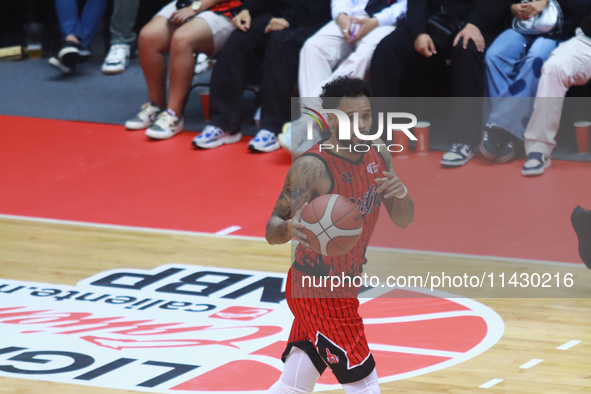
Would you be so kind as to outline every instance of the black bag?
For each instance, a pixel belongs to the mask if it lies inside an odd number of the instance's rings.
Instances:
[[[451,49],[455,37],[459,32],[465,26],[464,22],[452,16],[442,13],[431,16],[427,21],[427,32],[433,41],[436,47],[440,51],[446,51]]]

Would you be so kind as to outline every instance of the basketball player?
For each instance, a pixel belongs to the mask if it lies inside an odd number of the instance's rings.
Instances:
[[[573,211],[571,215],[571,222],[578,238],[579,246],[579,255],[587,267],[591,270],[591,211],[578,206]]]
[[[382,204],[395,224],[404,228],[412,223],[414,212],[414,205],[406,188],[394,171],[390,153],[383,146],[380,152],[374,147],[364,153],[355,152],[352,147],[363,142],[351,132],[351,140],[338,140],[338,122],[336,116],[329,114],[327,120],[331,131],[330,138],[315,145],[293,162],[266,229],[266,239],[271,244],[287,243],[293,236],[299,243],[295,252],[295,260],[289,271],[286,289],[287,302],[295,318],[291,330],[287,347],[283,354],[284,370],[279,380],[269,389],[268,393],[308,393],[313,391],[316,382],[328,365],[347,393],[380,393],[374,360],[368,347],[361,318],[358,311],[357,287],[341,287],[331,292],[323,288],[303,288],[302,276],[360,275],[366,262],[365,253]],[[324,194],[340,194],[354,201],[364,218],[362,234],[357,244],[346,254],[331,257],[320,255],[310,249],[303,232],[302,213],[307,203]],[[353,114],[357,112],[359,131],[368,135],[372,124],[369,85],[362,80],[347,76],[338,78],[324,85],[321,97],[324,109],[339,109],[349,116],[353,125]],[[318,149],[321,143],[334,149]],[[382,141],[369,142],[375,144]]]

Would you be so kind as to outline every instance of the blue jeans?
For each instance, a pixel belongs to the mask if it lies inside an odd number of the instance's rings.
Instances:
[[[80,41],[83,46],[88,49],[105,11],[107,0],[87,0],[80,16],[76,0],[55,0],[55,5],[61,32],[63,38],[69,35],[75,35]]]
[[[486,53],[487,75],[488,92],[490,97],[490,112],[486,124],[497,126],[510,132],[517,137],[522,139],[532,111],[543,64],[561,41],[545,37],[532,35],[523,35],[509,28],[498,36]]]

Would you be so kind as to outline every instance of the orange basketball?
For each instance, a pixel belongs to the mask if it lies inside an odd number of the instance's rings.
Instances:
[[[358,241],[361,235],[363,224],[363,218],[355,204],[348,199],[337,194],[327,194],[319,197],[310,202],[303,211],[302,216],[302,222],[305,226],[304,232],[311,249],[318,253],[328,256],[334,256],[342,254],[350,250]]]

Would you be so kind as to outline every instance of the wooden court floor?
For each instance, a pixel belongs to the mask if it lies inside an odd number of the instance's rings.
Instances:
[[[151,269],[169,263],[192,264],[206,266],[260,270],[284,273],[289,267],[290,245],[270,246],[262,240],[256,239],[202,236],[194,234],[111,228],[0,218],[0,278],[4,279],[75,285],[80,280],[106,270],[121,268]],[[503,318],[505,326],[504,336],[492,348],[472,359],[448,368],[420,376],[382,384],[381,392],[428,393],[591,393],[591,292],[588,285],[579,298],[491,298],[473,297],[478,301],[493,309]],[[0,378],[0,393],[65,393],[98,394],[123,391],[96,387],[64,384],[25,379]],[[388,257],[434,267],[455,267],[467,271],[477,271],[483,262],[475,258],[404,252],[388,251]],[[568,267],[577,283],[591,283],[591,272],[581,265]],[[497,263],[514,269],[521,265],[524,270],[537,268],[535,264],[519,262],[502,261]],[[369,253],[369,261],[382,259],[386,251],[378,250]],[[568,350],[557,350],[559,346],[571,340],[582,341]],[[478,387],[494,378],[503,380],[488,389]],[[534,359],[544,361],[528,369],[519,367]],[[343,393],[338,390],[329,393]]]

